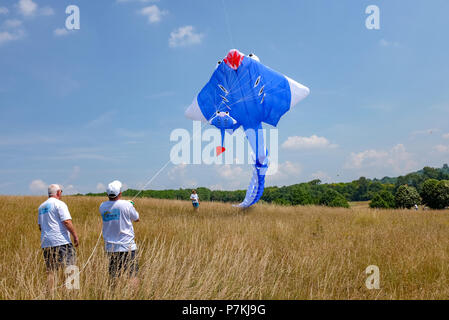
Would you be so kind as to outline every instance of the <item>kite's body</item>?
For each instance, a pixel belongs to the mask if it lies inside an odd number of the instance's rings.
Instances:
[[[211,78],[194,100],[185,113],[188,118],[208,122],[221,130],[222,138],[222,146],[217,148],[217,156],[225,151],[224,144],[225,130],[231,133],[242,125],[255,156],[255,167],[252,179],[243,202],[237,206],[244,207],[249,207],[258,201],[263,194],[265,175],[268,168],[268,153],[265,146],[262,131],[262,122],[276,126],[283,115],[293,106],[309,94],[309,89],[295,81],[271,69],[260,63],[258,58],[253,55],[245,56],[237,50],[231,50],[222,62],[220,61]]]

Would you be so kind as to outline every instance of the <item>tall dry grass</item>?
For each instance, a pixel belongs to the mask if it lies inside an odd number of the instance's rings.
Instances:
[[[285,207],[261,204],[244,211],[222,203],[202,203],[199,212],[193,212],[190,202],[147,199],[138,199],[136,205],[142,221],[135,224],[140,270],[140,286],[135,290],[123,279],[114,290],[109,287],[107,273],[108,261],[104,253],[102,239],[92,258],[80,274],[80,289],[70,291],[60,288],[50,293],[46,292],[46,273],[39,240],[40,234],[37,225],[37,207],[46,198],[1,196],[0,201],[0,225],[2,232],[0,247],[0,299],[446,299],[449,295],[449,216],[447,211],[373,210],[359,206],[349,209],[314,207]],[[93,251],[101,229],[101,220],[97,207],[105,199],[86,197],[65,197],[81,241],[77,250],[78,266],[82,268]],[[367,265],[377,265],[380,269],[380,290],[368,290],[365,286]]]

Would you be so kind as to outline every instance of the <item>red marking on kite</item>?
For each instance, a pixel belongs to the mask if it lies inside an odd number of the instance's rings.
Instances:
[[[234,49],[230,51],[229,52],[227,56],[223,61],[230,67],[235,70],[239,67],[242,61],[243,61],[244,55],[242,54],[238,51]]]
[[[226,149],[224,147],[218,146],[216,148],[216,155],[218,156],[223,153]]]

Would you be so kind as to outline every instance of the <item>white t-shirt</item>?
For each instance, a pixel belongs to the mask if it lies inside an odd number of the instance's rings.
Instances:
[[[120,252],[133,251],[137,249],[134,239],[135,236],[132,222],[139,219],[139,215],[132,204],[128,201],[124,200],[119,200],[115,201],[107,201],[102,203],[99,209],[103,222],[103,236],[105,243],[105,250],[108,252]]]
[[[191,194],[190,199],[193,201],[191,202],[198,203],[199,201],[199,199],[198,194]]]
[[[64,202],[53,197],[51,197],[39,206],[38,213],[38,223],[41,228],[41,247],[43,248],[63,245],[71,243],[70,234],[69,232],[62,222],[68,220],[72,219],[67,206]]]

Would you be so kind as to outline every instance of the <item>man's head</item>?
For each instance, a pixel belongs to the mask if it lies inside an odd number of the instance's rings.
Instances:
[[[57,184],[51,184],[48,188],[48,195],[49,197],[53,197],[59,199],[60,199],[62,195],[62,191],[61,187]]]
[[[122,184],[120,181],[116,180],[109,184],[106,190],[106,192],[109,198],[109,200],[114,201],[119,200],[121,196],[122,192]]]
[[[196,194],[196,190],[192,190],[192,194]]]

